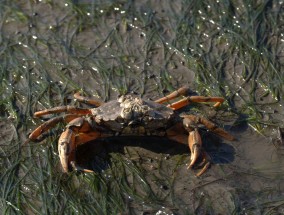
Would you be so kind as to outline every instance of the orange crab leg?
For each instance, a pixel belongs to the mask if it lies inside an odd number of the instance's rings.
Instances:
[[[217,126],[216,124],[202,117],[191,115],[186,115],[181,117],[186,118],[192,121],[196,124],[201,124],[205,125],[205,127],[211,131],[227,140],[231,141],[235,140],[235,137],[230,134],[223,129],[218,127]]]
[[[34,141],[38,139],[38,137],[47,131],[54,127],[55,127],[55,125],[61,122],[67,122],[67,123],[71,121],[76,118],[80,117],[80,115],[74,114],[68,114],[64,116],[61,116],[55,117],[49,120],[42,124],[33,131],[29,136],[29,140],[33,140]]]
[[[52,108],[40,111],[34,113],[34,117],[38,117],[49,114],[59,113],[64,112],[78,114],[84,115],[91,114],[91,110],[87,109],[80,108],[73,106],[61,106],[53,108]]]
[[[189,104],[190,103],[187,98],[183,98],[185,99],[182,99],[174,103],[167,105],[169,107],[173,109],[174,110],[180,109],[181,108]]]
[[[94,132],[83,133],[79,133],[76,137],[76,141],[77,145],[80,145],[90,141],[94,140],[98,138],[113,136],[114,135],[109,135],[105,134],[107,135],[98,132],[96,131],[92,131]]]
[[[81,96],[79,92],[78,92],[74,94],[74,98],[78,100],[80,102],[81,102],[92,105],[97,106],[97,107],[103,105],[101,104],[105,104],[103,102],[95,100],[93,100],[89,98],[82,96]]]
[[[190,88],[184,87],[182,87],[177,90],[166,96],[159,99],[154,102],[156,102],[161,104],[165,102],[169,102],[171,100],[183,95],[186,95],[188,93],[189,89]]]
[[[217,102],[212,106],[216,107],[220,106],[224,101],[224,98],[220,97],[213,97],[195,96],[190,96],[185,98],[184,98],[172,104],[169,104],[168,107],[173,108],[171,109],[175,110],[179,109],[193,102],[199,103],[204,102]]]

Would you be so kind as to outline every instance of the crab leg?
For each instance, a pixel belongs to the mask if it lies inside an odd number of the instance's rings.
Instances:
[[[28,142],[30,140],[35,141],[41,138],[38,138],[44,133],[57,125],[58,123],[63,122],[67,122],[67,123],[71,121],[76,118],[80,117],[82,115],[72,114],[68,114],[64,116],[61,116],[55,117],[49,120],[42,124],[33,131],[29,136]]]
[[[60,106],[58,107],[47,109],[40,111],[34,113],[34,117],[38,117],[49,114],[65,112],[70,113],[79,114],[84,115],[91,114],[91,111],[88,109],[79,108],[75,106]]]
[[[203,166],[203,167],[200,172],[197,173],[196,176],[200,176],[201,175],[207,170],[210,165],[210,163],[208,157],[209,157],[206,152],[202,151],[202,141],[199,133],[196,127],[194,130],[189,132],[188,141],[189,146],[191,153],[190,163],[188,167],[188,169],[193,167],[200,155],[202,155],[203,159],[203,162],[201,163],[205,163]]]
[[[81,96],[79,92],[78,92],[74,94],[74,98],[78,100],[80,102],[81,102],[92,105],[97,106],[97,107],[103,105],[101,104],[105,104],[103,102],[95,100],[93,100],[83,96]]]
[[[177,90],[166,96],[159,99],[154,102],[156,102],[161,104],[165,102],[169,102],[171,100],[176,98],[180,96],[183,96],[187,94],[189,90],[190,89],[186,87],[182,87]]]
[[[230,134],[223,129],[218,127],[216,124],[202,117],[197,116],[193,115],[184,115],[186,116],[181,116],[195,123],[196,124],[201,124],[205,125],[205,127],[211,131],[227,140],[231,141],[235,140],[235,137]]]
[[[199,103],[204,102],[217,102],[212,106],[216,107],[220,106],[224,101],[224,98],[220,97],[213,97],[195,96],[190,96],[185,98],[184,98],[172,104],[169,104],[168,107],[173,108],[171,109],[175,110],[179,109],[193,102]]]

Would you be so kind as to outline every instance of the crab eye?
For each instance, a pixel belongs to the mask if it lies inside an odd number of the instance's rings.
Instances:
[[[125,100],[125,96],[123,95],[118,98],[118,102],[121,103]]]

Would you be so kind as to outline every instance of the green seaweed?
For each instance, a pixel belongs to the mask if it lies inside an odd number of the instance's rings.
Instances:
[[[79,91],[95,99],[106,101],[115,98],[119,95],[131,92],[154,100],[184,85],[190,85],[194,93],[206,96],[223,96],[226,100],[223,106],[217,109],[216,121],[231,121],[230,126],[234,132],[246,126],[250,127],[264,138],[268,137],[273,140],[276,134],[274,130],[283,127],[283,94],[284,90],[283,67],[283,56],[284,38],[282,30],[283,14],[283,1],[237,1],[233,0],[203,1],[170,1],[139,3],[139,1],[42,1],[21,2],[15,1],[1,1],[0,8],[0,126],[1,130],[0,151],[0,202],[1,214],[156,214],[164,212],[170,214],[221,214],[209,189],[225,192],[231,200],[227,200],[228,208],[234,207],[232,214],[250,213],[255,214],[276,214],[283,213],[283,187],[269,187],[272,180],[278,186],[284,178],[282,168],[271,165],[271,176],[262,173],[266,167],[247,169],[233,162],[228,165],[213,165],[209,170],[213,176],[197,179],[190,170],[184,172],[190,154],[186,150],[164,159],[168,152],[156,152],[148,157],[137,152],[138,160],[133,157],[126,146],[126,153],[109,152],[109,163],[105,169],[95,174],[74,173],[65,174],[61,172],[57,149],[57,140],[64,126],[60,124],[50,131],[50,136],[40,143],[32,143],[22,146],[28,134],[43,121],[33,118],[33,113],[38,110],[63,105],[80,105],[73,99],[72,94]],[[201,105],[193,105],[188,111],[210,117],[207,109],[203,110]],[[246,185],[255,180],[265,187],[261,190],[254,190]],[[202,131],[202,137],[208,137],[207,131]],[[224,186],[220,189],[220,180]],[[147,150],[140,147],[138,151]],[[153,140],[150,144],[158,144]],[[193,80],[186,79],[194,76]],[[235,134],[242,135],[241,131]]]

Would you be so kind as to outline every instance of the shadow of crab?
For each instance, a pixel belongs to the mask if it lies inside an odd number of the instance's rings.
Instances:
[[[162,137],[144,137],[126,136],[124,137],[114,137],[92,141],[77,147],[76,158],[79,165],[85,168],[90,169],[98,173],[99,173],[111,167],[111,153],[118,153],[135,162],[137,161],[142,162],[148,160],[155,160],[162,155],[167,159],[169,159],[173,156],[178,155],[184,155],[185,160],[184,164],[189,163],[190,153],[188,146]],[[208,153],[211,158],[211,164],[227,164],[233,162],[235,151],[232,146],[222,141],[222,139],[213,134],[205,131],[201,131],[204,150]],[[130,148],[135,155],[130,155],[128,152]]]

